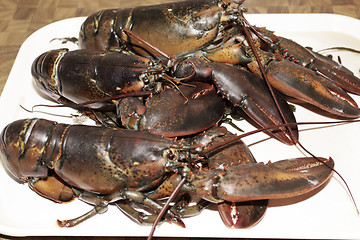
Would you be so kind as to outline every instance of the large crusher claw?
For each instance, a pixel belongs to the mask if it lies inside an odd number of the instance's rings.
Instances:
[[[217,202],[226,201],[234,202],[249,201],[265,199],[274,199],[295,197],[309,192],[321,186],[329,179],[332,174],[334,163],[332,159],[306,157],[279,161],[267,165],[259,163],[240,165],[226,168],[224,171],[208,171],[198,175],[191,181],[194,186],[202,186],[195,190],[201,197],[209,201]],[[214,184],[217,186],[215,189]]]

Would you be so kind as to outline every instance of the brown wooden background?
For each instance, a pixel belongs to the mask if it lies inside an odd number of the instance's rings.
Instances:
[[[20,46],[29,35],[40,28],[55,21],[68,18],[82,16],[86,16],[102,8],[118,8],[133,7],[139,5],[148,5],[172,1],[174,0],[0,0],[0,95],[2,91]],[[344,15],[360,19],[360,0],[246,0],[245,4],[248,8],[248,13],[331,13]],[[128,239],[137,240],[146,238],[116,238],[78,237],[73,239],[89,240],[100,239],[105,239],[109,240],[118,239]],[[0,239],[49,239],[48,237],[13,238],[9,236],[0,235]],[[54,237],[50,239],[63,239],[62,237]],[[354,29],[354,31],[359,31],[359,29]],[[295,22],[293,24],[302,24]]]

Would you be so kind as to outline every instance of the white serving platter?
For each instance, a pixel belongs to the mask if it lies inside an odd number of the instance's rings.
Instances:
[[[261,222],[250,229],[230,229],[224,226],[217,212],[213,210],[206,210],[198,216],[184,220],[186,229],[167,223],[159,225],[154,236],[182,237],[255,238],[347,239],[360,239],[360,219],[343,183],[338,176],[334,175],[326,187],[317,193],[293,199],[271,201],[270,206]],[[152,226],[141,226],[131,221],[114,206],[110,206],[108,211],[89,220],[73,228],[59,228],[55,220],[74,218],[89,210],[93,207],[77,200],[63,204],[56,204],[35,194],[27,186],[19,184],[10,178],[0,163],[0,234],[15,236],[147,236]],[[23,110],[20,105],[28,109],[37,104],[54,104],[39,95],[32,85],[31,64],[36,57],[47,50],[65,47],[76,49],[77,45],[71,43],[63,44],[59,41],[50,41],[55,38],[77,37],[80,26],[85,19],[81,17],[62,20],[48,25],[33,33],[23,44],[20,49],[0,99],[0,131],[9,123],[18,119],[40,117],[67,123],[74,122],[71,118],[52,115],[48,113],[65,115],[76,114],[74,110],[62,108],[38,108],[46,113],[30,113]],[[266,26],[280,35],[291,38],[305,46],[311,46],[316,50],[337,46],[360,49],[360,21],[349,17],[327,14],[248,14],[247,18],[249,22],[258,26]],[[360,206],[360,149],[359,145],[360,123],[337,126],[300,132],[300,141],[315,155],[326,157],[331,156],[335,161],[335,167],[347,182],[358,206]],[[255,144],[259,140],[265,138],[265,135],[260,134],[244,139],[259,162],[275,161],[292,157],[302,157],[302,153],[295,147],[286,146],[274,140],[270,140]],[[353,71],[359,78],[360,55],[347,52],[338,52],[344,65]],[[324,121],[333,120],[316,114],[297,106],[296,116],[298,121]],[[246,131],[254,128],[242,121],[236,123]],[[354,96],[359,104],[360,97]],[[300,129],[310,128],[315,126],[307,126]]]

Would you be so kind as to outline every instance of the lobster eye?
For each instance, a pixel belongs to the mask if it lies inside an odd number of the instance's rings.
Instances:
[[[170,160],[174,160],[175,156],[172,152],[170,152],[165,156]]]
[[[225,0],[221,1],[221,2],[218,6],[224,9],[225,10],[228,8],[231,2],[232,1],[226,0]]]

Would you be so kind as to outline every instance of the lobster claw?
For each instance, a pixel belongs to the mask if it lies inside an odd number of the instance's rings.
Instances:
[[[182,85],[178,86],[178,89],[169,89],[153,95],[148,98],[145,105],[136,97],[122,99],[117,105],[117,115],[121,117],[122,124],[128,128],[138,130],[145,130],[155,134],[167,137],[185,136],[202,132],[216,124],[221,120],[225,111],[225,105],[220,96],[218,96],[214,85],[212,85],[202,82],[191,82],[192,86]],[[202,116],[202,120],[199,122],[199,116]],[[179,95],[179,90],[183,94]],[[186,104],[184,99],[187,99]]]
[[[220,177],[216,195],[218,198],[234,202],[254,200],[265,199],[273,199],[293,197],[304,194],[319,187],[327,181],[332,174],[332,170],[335,162],[331,159],[306,157],[279,161],[265,165],[263,164],[252,164],[240,165],[226,169],[226,174]],[[234,182],[242,183],[234,186]]]
[[[197,186],[195,189],[196,193],[204,199],[209,201],[218,203],[224,201],[237,202],[258,200],[265,199],[275,199],[295,197],[309,192],[323,185],[331,177],[334,164],[332,159],[306,157],[279,161],[267,165],[259,163],[232,166],[220,171],[203,171],[197,175],[195,179],[190,180],[193,186]],[[215,189],[214,185],[218,186]]]
[[[314,71],[289,61],[281,60],[283,61],[273,60],[267,65],[266,73],[272,86],[287,95],[294,98],[311,104],[330,113],[341,117],[356,118],[360,116],[360,110],[354,100],[341,88],[332,82],[318,75]]]
[[[258,201],[235,202],[230,202],[226,201],[217,204],[219,214],[225,225],[231,228],[247,228],[256,224],[262,219],[266,211],[268,203],[268,200],[256,200]],[[244,165],[242,164],[256,163],[256,160],[248,147],[240,138],[237,142],[210,156],[207,161],[209,169],[221,169],[225,166]],[[214,138],[211,144],[217,144],[228,140],[234,137],[234,134],[228,132],[220,138]]]
[[[256,224],[262,219],[266,211],[268,203],[268,200],[256,200],[258,201],[234,202],[227,202],[227,201],[218,204],[218,210],[222,220],[224,221],[225,225],[231,228],[237,228],[235,229],[243,228],[247,228]]]
[[[284,50],[285,49],[290,52],[285,54],[290,55],[292,59],[297,62],[301,65],[306,66],[314,70],[325,78],[330,81],[347,91],[356,94],[360,95],[360,79],[355,76],[350,70],[338,63],[327,57],[303,47],[295,42],[289,39],[282,37],[278,37],[279,42]]]
[[[242,109],[251,119],[257,125],[263,128],[280,124],[285,123],[265,82],[256,75],[240,68],[233,66],[215,62],[208,63],[212,69],[212,76],[218,89],[224,97],[228,99],[234,106]],[[291,145],[298,140],[298,131],[297,126],[292,126],[290,135],[286,128],[278,129],[266,132],[271,136],[274,137],[284,143]],[[286,121],[286,123],[295,123],[296,121],[294,114],[289,105],[277,91],[275,91],[276,96]]]
[[[307,49],[292,40],[274,35],[272,31],[269,31],[265,28],[255,28],[257,32],[274,44],[270,45],[266,44],[260,48],[267,52],[257,51],[261,56],[268,77],[271,84],[280,91],[289,96],[317,107],[336,116],[347,118],[356,118],[360,116],[360,111],[355,101],[348,95],[346,91],[360,94],[360,80],[349,70],[328,58]],[[272,60],[268,54],[268,50],[276,54],[272,56],[278,60]]]
[[[256,126],[263,128],[284,123],[281,115],[265,83],[259,77],[254,74],[236,66],[217,62],[208,62],[200,58],[192,57],[183,60],[177,64],[172,74],[178,78],[182,78],[186,77],[190,80],[204,81],[213,80],[218,90],[222,96],[230,101],[235,107],[239,107],[249,116]],[[264,131],[269,135],[279,140],[284,143],[291,145],[298,141],[298,130],[296,126],[292,126],[290,135],[286,128],[282,128],[270,131]],[[287,102],[278,94],[277,98],[287,123],[295,123],[296,121],[292,111]]]

